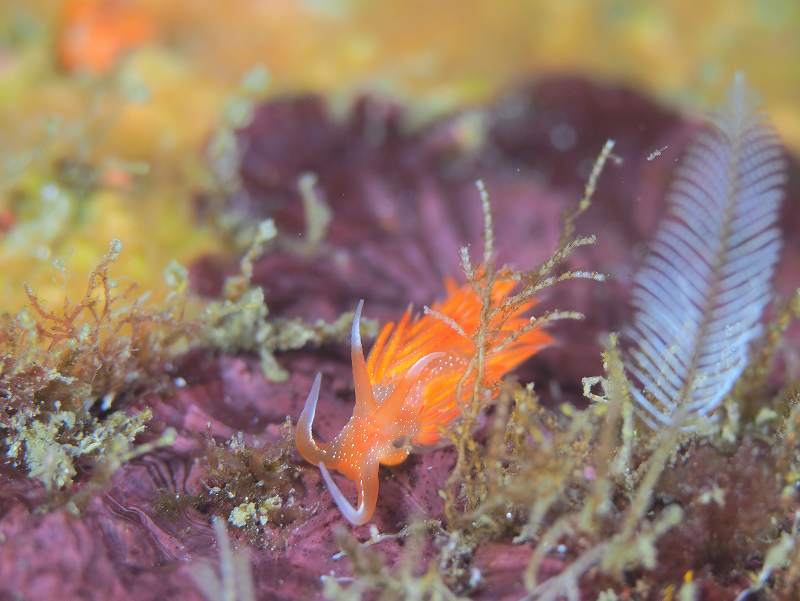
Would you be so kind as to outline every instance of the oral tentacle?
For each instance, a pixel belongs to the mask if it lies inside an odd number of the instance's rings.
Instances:
[[[312,428],[319,396],[321,384],[321,373],[317,372],[315,378],[298,421],[296,429],[296,445],[299,451],[304,458],[311,463],[318,464],[327,459],[328,455],[326,445],[317,443],[313,437]]]
[[[364,466],[360,471],[360,478],[356,483],[359,493],[359,501],[357,510],[350,504],[336,484],[324,463],[320,461],[319,466],[324,481],[338,508],[346,519],[353,525],[361,525],[366,523],[371,519],[377,503],[378,489],[378,462],[372,462]]]
[[[354,315],[351,330],[351,358],[355,392],[355,404],[354,413],[360,415],[367,415],[373,413],[377,408],[364,356],[360,333],[360,319],[364,303],[363,299],[358,302]]]

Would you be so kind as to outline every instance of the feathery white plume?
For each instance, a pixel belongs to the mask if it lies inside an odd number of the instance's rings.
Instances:
[[[707,415],[720,405],[747,364],[749,343],[762,332],[761,315],[772,294],[771,281],[782,241],[776,224],[786,176],[783,152],[778,138],[761,113],[741,74],[737,75],[728,93],[726,102],[712,117],[709,129],[697,137],[678,168],[668,196],[669,210],[656,235],[642,269],[635,278],[633,290],[634,320],[626,336],[629,342],[626,362],[633,396],[643,420],[654,429],[670,423],[678,410],[696,415]]]

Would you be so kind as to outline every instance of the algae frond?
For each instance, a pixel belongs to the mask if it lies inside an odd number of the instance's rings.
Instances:
[[[0,315],[0,391],[6,403],[0,421],[6,455],[16,465],[24,465],[30,477],[40,480],[50,494],[68,488],[79,473],[105,462],[118,463],[119,458],[131,453],[134,440],[152,416],[148,408],[131,409],[127,406],[138,393],[167,391],[171,384],[168,376],[170,361],[185,350],[192,327],[183,317],[184,301],[182,294],[173,295],[160,306],[152,302],[132,284],[124,285],[111,277],[110,268],[121,252],[121,244],[114,240],[109,252],[90,276],[83,297],[76,301],[66,298],[60,307],[46,306],[28,287],[29,308],[14,315]]]

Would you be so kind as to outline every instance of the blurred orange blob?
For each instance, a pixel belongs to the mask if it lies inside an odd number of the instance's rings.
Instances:
[[[62,16],[57,43],[57,51],[60,64],[69,71],[83,70],[98,73],[107,72],[115,63],[121,54],[142,44],[153,36],[154,28],[152,20],[144,13],[120,0],[67,0]]]
[[[16,222],[16,219],[14,214],[10,209],[6,208],[0,208],[0,234],[4,233],[12,229],[12,228]]]

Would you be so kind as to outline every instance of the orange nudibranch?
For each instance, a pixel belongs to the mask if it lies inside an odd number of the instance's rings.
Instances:
[[[466,377],[458,397],[457,389],[476,351],[474,337],[480,325],[481,300],[470,285],[456,286],[453,281],[446,281],[447,299],[430,307],[432,311],[423,316],[413,316],[408,308],[397,325],[391,322],[384,325],[365,361],[360,335],[359,322],[364,300],[358,303],[351,328],[351,355],[355,394],[355,405],[352,417],[337,436],[328,443],[315,443],[312,430],[322,376],[316,376],[296,428],[296,445],[303,458],[317,466],[340,511],[355,526],[371,520],[377,503],[379,464],[394,465],[404,462],[412,448],[434,445],[442,439],[442,429],[458,418],[472,394],[475,375]],[[552,340],[541,328],[524,329],[531,323],[524,314],[536,303],[528,302],[500,313],[491,321],[487,338],[483,385],[490,389],[507,373],[526,360]],[[356,484],[358,491],[358,506],[354,509],[333,480],[328,469],[334,469]],[[492,292],[492,306],[497,307],[510,295],[516,283],[501,277],[495,282]],[[509,337],[515,334],[519,336],[508,344]],[[442,315],[454,322],[449,325]]]

